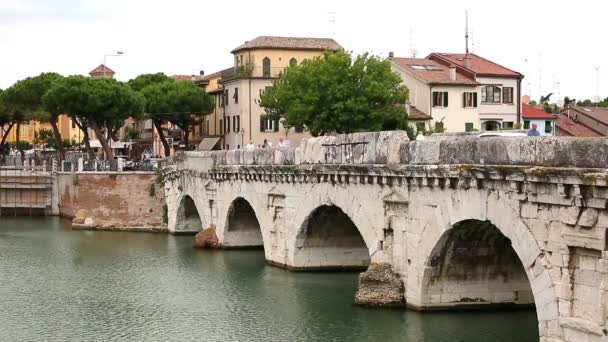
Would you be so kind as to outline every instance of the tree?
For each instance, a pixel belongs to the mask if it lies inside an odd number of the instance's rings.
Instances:
[[[60,153],[60,156],[63,160],[65,153],[63,143],[57,123],[60,112],[46,110],[43,106],[42,99],[48,90],[57,82],[62,79],[62,76],[56,73],[43,73],[37,76],[24,79],[17,82],[8,93],[6,101],[11,107],[12,105],[17,113],[21,113],[23,120],[36,120],[42,122],[48,122],[51,126],[57,143],[57,147]]]
[[[142,96],[133,90],[126,84],[110,78],[89,78],[81,76],[70,76],[55,84],[42,99],[46,107],[76,117],[93,129],[114,171],[118,167],[110,146],[104,136],[103,129],[108,131],[112,124],[118,120],[124,120],[130,117],[139,118],[143,112],[144,100]]]
[[[407,114],[404,106],[408,98],[408,91],[401,83],[400,77],[391,71],[389,62],[365,54],[354,57],[349,53],[341,51],[339,52],[327,52],[322,57],[308,60],[301,64],[288,67],[282,77],[276,80],[273,85],[262,94],[260,104],[265,110],[266,115],[261,119],[282,120],[285,127],[306,127],[313,136],[335,131],[341,133],[347,133],[359,131],[374,131],[390,129],[405,129],[407,124]]]
[[[544,96],[541,96],[540,99],[539,103],[544,104],[542,103],[549,102],[551,97],[553,94],[554,93],[550,93]]]
[[[170,122],[180,128],[184,131],[184,143],[188,147],[189,135],[189,127],[199,122],[203,115],[212,112],[214,105],[213,98],[202,89],[190,82],[184,81],[162,81],[158,83],[153,83],[143,88],[141,92],[146,100],[146,104],[145,111],[148,117],[152,119],[156,127],[165,149],[165,156],[169,156],[170,148],[162,132],[162,123],[166,122]]]
[[[538,105],[538,103],[534,100],[532,100],[527,104],[534,107]]]

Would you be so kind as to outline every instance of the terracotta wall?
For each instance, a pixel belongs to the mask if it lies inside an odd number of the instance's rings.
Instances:
[[[78,228],[89,228],[96,229],[119,230],[166,231],[166,225],[163,221],[163,215],[165,202],[161,187],[155,184],[156,177],[154,173],[133,172],[129,173],[60,173],[57,178],[59,197],[59,208],[61,216],[73,218],[73,227]]]

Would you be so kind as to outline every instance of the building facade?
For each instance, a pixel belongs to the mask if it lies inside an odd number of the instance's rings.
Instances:
[[[529,129],[535,124],[537,125],[537,129],[541,136],[552,136],[556,135],[555,130],[556,132],[555,123],[557,118],[554,114],[547,113],[533,106],[526,104],[522,104],[522,118],[523,122],[522,129]]]
[[[305,60],[319,57],[326,51],[335,51],[343,49],[334,39],[318,38],[272,37],[262,36],[247,42],[231,51],[234,57],[234,67],[221,72],[219,83],[222,88],[223,119],[220,129],[224,133],[223,140],[223,148],[228,149],[240,148],[251,142],[257,146],[262,146],[265,140],[275,145],[282,138],[290,142],[292,146],[299,145],[300,141],[310,135],[302,129],[291,128],[287,130],[278,120],[265,120],[264,115],[264,110],[259,104],[260,95],[277,79],[288,66],[300,64]]]

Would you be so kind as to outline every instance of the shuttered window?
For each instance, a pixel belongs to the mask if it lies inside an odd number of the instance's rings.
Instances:
[[[472,132],[474,129],[474,124],[472,122],[468,122],[466,123],[465,124],[465,132]]]
[[[448,107],[448,92],[433,92],[433,107]]]

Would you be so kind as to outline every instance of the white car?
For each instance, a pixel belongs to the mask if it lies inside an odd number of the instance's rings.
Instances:
[[[494,131],[487,131],[476,136],[480,138],[487,137],[523,137],[527,136],[525,133],[521,132],[514,132]]]

